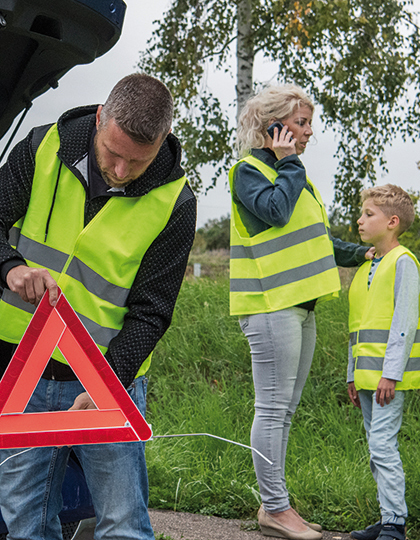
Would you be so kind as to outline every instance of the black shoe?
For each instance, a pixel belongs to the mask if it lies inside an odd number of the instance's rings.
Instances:
[[[369,526],[363,530],[352,531],[350,534],[353,539],[358,540],[376,540],[381,532],[381,521],[379,521],[374,524]]]
[[[405,525],[399,525],[389,523],[382,525],[380,533],[377,540],[406,540],[405,531]]]

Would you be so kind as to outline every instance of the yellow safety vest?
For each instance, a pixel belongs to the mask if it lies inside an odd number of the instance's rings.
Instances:
[[[38,148],[30,202],[25,217],[15,225],[11,233],[11,242],[23,256],[29,266],[46,268],[55,280],[102,352],[105,353],[112,338],[118,334],[123,325],[124,317],[128,311],[126,302],[143,257],[150,246],[167,224],[179,195],[187,181],[184,177],[157,188],[140,197],[112,197],[88,224],[84,227],[85,190],[81,183],[68,168],[62,165],[56,190],[56,184],[60,163],[57,153],[60,143],[57,127],[55,124],[48,132]],[[21,300],[18,295],[5,288],[0,303],[0,338],[8,342],[19,343],[34,311],[34,306]],[[150,365],[150,356],[142,365],[138,375],[143,375]],[[52,355],[54,359],[67,363],[57,348]],[[45,238],[46,225],[52,205],[54,209],[51,214],[47,238]]]
[[[309,180],[314,196],[307,189],[303,189],[289,222],[283,227],[272,227],[252,237],[248,233],[242,221],[236,203],[232,200],[231,232],[230,287],[230,315],[240,315],[272,312],[290,307],[313,299],[328,300],[337,295],[341,287],[338,270],[335,262],[332,242],[329,233],[329,221],[320,194]],[[274,183],[277,177],[277,171],[250,155],[239,161],[230,171],[229,178],[232,194],[235,169],[242,160],[255,167],[269,180]]]
[[[419,263],[413,253],[403,246],[398,246],[385,255],[381,261],[368,288],[368,278],[371,265],[370,261],[365,262],[359,269],[352,282],[349,292],[349,320],[350,342],[355,363],[354,382],[357,389],[376,390],[382,374],[383,364],[394,311],[394,288],[397,259],[407,253],[415,262],[419,269]],[[402,381],[396,383],[396,390],[404,390],[420,388],[420,324],[418,324],[415,339]]]

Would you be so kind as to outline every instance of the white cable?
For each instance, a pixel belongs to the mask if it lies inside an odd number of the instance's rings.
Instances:
[[[150,440],[161,438],[187,437],[190,436],[206,436],[210,437],[230,443],[249,449],[257,453],[257,454],[271,465],[274,463],[271,461],[259,451],[253,447],[234,441],[221,437],[212,434],[204,433],[193,433],[191,434],[184,434],[162,435],[153,435]],[[1,466],[5,463],[10,459],[17,456],[29,451],[33,449],[33,448],[28,448],[20,452],[11,455],[4,460],[0,465]]]
[[[249,449],[255,452],[272,466],[273,462],[271,461],[259,451],[253,447],[245,445],[241,443],[224,438],[214,435],[206,433],[194,433],[192,434],[185,434],[163,435],[153,435],[150,440],[161,438],[183,437],[192,436],[206,436],[211,437],[227,442]]]
[[[33,447],[29,448],[28,448],[15,454],[13,454],[8,457],[3,461],[0,463],[0,467],[1,466],[5,463],[10,459],[17,456],[29,451],[33,449]]]

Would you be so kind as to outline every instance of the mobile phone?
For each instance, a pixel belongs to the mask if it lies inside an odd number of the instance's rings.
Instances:
[[[279,132],[283,129],[284,126],[281,122],[277,121],[269,126],[267,130],[267,132],[270,136],[272,139],[274,136],[274,128],[277,127]]]

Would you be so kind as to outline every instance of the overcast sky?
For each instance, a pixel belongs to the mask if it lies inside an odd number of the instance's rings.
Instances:
[[[33,126],[53,122],[66,110],[80,105],[103,103],[114,84],[124,76],[135,71],[140,50],[144,49],[153,29],[152,22],[160,17],[170,4],[170,0],[156,0],[147,3],[139,0],[125,0],[127,9],[122,34],[115,46],[107,53],[90,64],[76,66],[59,81],[59,87],[55,90],[50,90],[36,99],[13,143],[23,138]],[[331,204],[333,197],[333,186],[336,163],[333,157],[336,147],[333,132],[324,133],[316,110],[313,122],[314,135],[302,159],[307,169],[308,175],[320,191],[327,207]],[[397,139],[385,154],[388,161],[389,174],[378,179],[378,184],[392,183],[417,190],[420,188],[420,173],[415,162],[420,161],[420,150],[418,144],[404,143]],[[218,187],[199,197],[197,227],[204,225],[209,219],[218,218],[230,213],[230,196],[226,186],[227,178],[220,178]],[[255,78],[261,82],[268,81],[276,74],[276,66],[256,61]],[[216,80],[215,86],[224,88],[223,103],[228,103],[234,100],[234,81],[227,79],[221,86]],[[413,0],[416,10],[420,10],[420,0]],[[7,135],[0,142],[0,150],[5,146]],[[212,75],[208,74],[209,86],[212,86]]]

